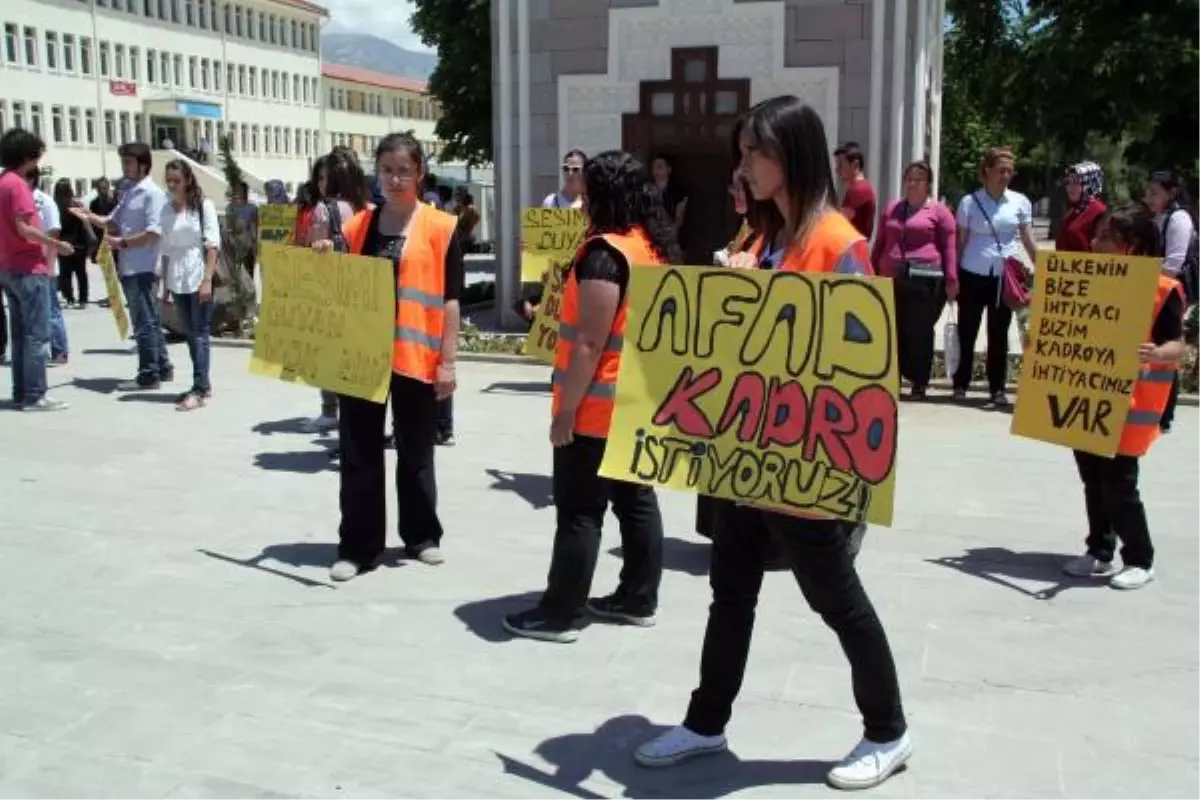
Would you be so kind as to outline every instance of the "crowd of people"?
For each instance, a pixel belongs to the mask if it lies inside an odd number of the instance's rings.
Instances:
[[[891,277],[895,284],[901,370],[916,401],[927,395],[934,326],[945,303],[957,303],[963,362],[953,376],[954,397],[961,400],[969,389],[974,341],[985,313],[988,319],[988,390],[993,405],[1006,405],[1008,308],[1001,299],[1001,275],[1018,252],[1034,257],[1030,201],[1010,188],[1014,154],[996,146],[982,155],[979,186],[952,212],[931,195],[932,167],[920,160],[904,170],[904,194],[878,212],[857,145],[842,145],[832,160],[846,190],[839,198],[823,122],[813,109],[793,96],[759,102],[735,125],[730,145],[737,164],[729,187],[742,222],[738,236],[714,259],[727,268]],[[573,149],[562,159],[563,187],[545,203],[583,208],[589,228],[566,276],[552,384],[549,427],[556,523],[546,588],[535,605],[496,621],[516,637],[563,643],[577,640],[582,615],[643,628],[656,624],[663,565],[663,524],[654,489],[601,477],[599,469],[610,432],[627,315],[631,266],[682,263],[678,237],[689,199],[670,191],[670,161],[645,165],[629,153],[610,151],[589,156]],[[383,257],[393,263],[396,292],[388,439],[387,405],[323,392],[312,430],[337,429],[340,442],[338,552],[329,577],[342,583],[372,570],[380,562],[387,534],[385,447],[395,446],[399,534],[410,557],[431,566],[444,563],[434,454],[455,388],[465,234],[461,217],[440,209],[428,193],[426,155],[411,134],[384,136],[375,151],[373,193],[353,152],[338,147],[315,164],[296,219],[294,242],[314,250]],[[833,787],[856,790],[878,785],[905,765],[913,752],[889,638],[855,568],[866,527],[851,522],[708,497],[701,516],[712,543],[710,572],[712,597],[700,660],[700,677],[681,724],[639,747],[634,757],[645,767],[664,767],[727,748],[725,732],[744,675],[764,569],[780,562],[793,572],[805,601],[835,634],[850,666],[853,695],[863,721],[862,739],[827,774]],[[1166,427],[1181,354],[1186,293],[1178,277],[1195,269],[1195,231],[1175,177],[1155,172],[1143,203],[1109,210],[1098,201],[1103,179],[1095,164],[1078,164],[1064,176],[1071,205],[1060,234],[1060,247],[1161,257],[1152,327],[1136,354],[1142,366],[1115,458],[1075,451],[1089,527],[1085,553],[1062,567],[1069,575],[1106,579],[1117,589],[1140,589],[1153,579],[1153,545],[1137,485],[1139,461]],[[131,143],[120,148],[125,187],[107,214],[62,198],[70,215],[105,233],[115,253],[138,344],[138,370],[129,390],[156,387],[172,379],[156,297],[163,288],[185,309],[194,384],[179,400],[182,411],[202,407],[210,398],[207,331],[220,236],[211,204],[182,160],[167,165],[167,194],[150,181],[149,148]],[[51,354],[52,261],[75,258],[76,248],[52,213],[41,214],[33,189],[43,144],[19,129],[0,140],[0,282],[9,301],[14,347],[13,400],[31,411],[63,407],[45,394],[45,368]],[[604,516],[610,505],[619,523],[625,564],[613,593],[591,597]]]

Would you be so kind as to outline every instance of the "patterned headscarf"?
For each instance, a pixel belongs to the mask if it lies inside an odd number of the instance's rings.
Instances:
[[[1084,161],[1071,166],[1065,171],[1068,177],[1078,177],[1081,183],[1083,191],[1080,202],[1084,202],[1103,193],[1104,184],[1102,168],[1094,162]]]
[[[289,200],[285,186],[282,180],[275,179],[267,181],[264,185],[264,189],[267,195],[267,202],[273,204],[288,204]]]

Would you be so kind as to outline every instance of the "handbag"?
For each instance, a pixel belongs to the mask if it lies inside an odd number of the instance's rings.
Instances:
[[[902,229],[900,241],[901,268],[900,273],[906,280],[921,284],[921,288],[932,290],[936,290],[938,281],[944,280],[944,273],[941,265],[935,262],[930,262],[908,259],[906,245],[907,222],[911,214],[911,209],[906,200],[904,204],[905,212],[902,222]]]
[[[1016,257],[1009,256],[1004,258],[1002,273],[1000,277],[1000,298],[1007,307],[1013,310],[1019,310],[1029,307],[1031,300],[1029,285],[1031,275],[1023,261]],[[984,216],[999,250],[1003,253],[1003,246],[1000,241],[995,227],[990,217],[979,200],[977,192],[973,196],[976,205]]]
[[[942,331],[943,354],[945,371],[948,378],[952,378],[957,371],[961,358],[961,353],[958,330],[957,315],[957,303],[952,301],[948,304],[947,313],[947,318]]]

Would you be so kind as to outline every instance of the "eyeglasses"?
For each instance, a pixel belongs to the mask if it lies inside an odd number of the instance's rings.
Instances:
[[[564,164],[561,168],[562,173],[565,175],[579,174],[583,171],[581,167]]]

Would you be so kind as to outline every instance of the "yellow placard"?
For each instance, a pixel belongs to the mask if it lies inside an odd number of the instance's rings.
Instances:
[[[298,206],[291,204],[271,203],[258,206],[258,238],[260,253],[262,244],[269,242],[288,245],[294,244],[293,239],[293,233],[298,211]]]
[[[101,269],[104,278],[109,305],[117,330],[119,337],[122,342],[128,339],[130,324],[125,305],[125,300],[118,276],[115,262],[110,242],[106,233],[99,247],[97,255],[97,262]]]
[[[1138,346],[1148,338],[1161,260],[1152,258],[1084,253],[1044,251],[1038,253],[1028,344],[1024,356],[1011,433],[1108,457],[1115,455],[1131,401],[1133,383],[1139,371]]]
[[[263,295],[249,372],[286,381],[299,383],[381,403],[386,401],[390,384],[395,301],[395,287],[392,264],[386,259],[328,252],[320,254],[310,249],[265,243],[262,252]]]
[[[847,276],[696,267],[671,268],[635,267],[632,271],[627,319],[613,418],[600,474],[616,479],[696,492],[793,512],[888,524],[892,523],[898,425],[898,377],[892,281]]]
[[[586,216],[580,208],[545,208],[536,207],[524,209],[522,219],[522,247],[521,280],[524,284],[540,282],[544,273],[555,263],[570,263],[581,245],[586,228]]]
[[[544,277],[542,297],[523,348],[523,353],[535,357],[548,364],[554,364],[562,302],[565,286],[566,273],[570,264],[553,264]]]

